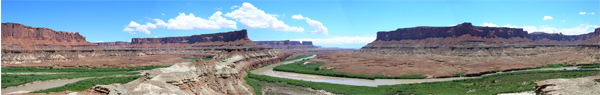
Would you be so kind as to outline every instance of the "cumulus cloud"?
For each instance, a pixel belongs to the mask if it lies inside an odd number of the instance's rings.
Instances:
[[[316,30],[314,31],[312,31],[308,33],[317,34],[328,34],[328,30],[321,22],[314,20],[311,19],[307,17],[301,16],[303,15],[297,14],[299,15],[293,15],[292,18],[298,20],[306,20],[306,21],[309,25],[311,27]]]
[[[569,28],[558,28],[552,27],[548,25],[543,25],[538,27],[534,26],[515,26],[508,24],[506,25],[501,26],[503,27],[516,28],[523,28],[523,30],[530,32],[537,32],[556,33],[562,33],[566,35],[575,35],[584,34],[588,33],[593,32],[594,29],[600,27],[597,25],[581,24],[578,26],[573,27]],[[486,24],[487,23],[488,27],[500,27],[497,25],[492,23],[488,23],[487,22],[483,23]]]
[[[174,29],[187,30],[198,29],[203,30],[214,29],[229,28],[236,29],[236,22],[231,20],[229,20],[221,16],[223,12],[217,11],[211,16],[207,19],[202,19],[204,18],[197,17],[192,13],[191,12],[188,16],[184,13],[180,13],[179,16],[178,16],[173,19],[169,19],[167,23],[162,20],[158,19],[152,19],[157,22],[155,23],[159,26],[163,26],[168,28],[169,29]]]
[[[589,13],[592,15],[593,15],[596,13],[594,12]]]
[[[131,31],[137,31],[142,32],[147,34],[151,34],[150,33],[149,29],[155,29],[158,27],[165,27],[168,29],[190,30],[194,29],[205,30],[212,29],[231,28],[236,29],[236,22],[231,20],[229,20],[221,16],[223,12],[217,11],[211,16],[207,19],[205,19],[198,17],[191,13],[188,16],[184,13],[180,13],[179,16],[175,17],[174,19],[170,19],[166,22],[160,19],[151,19],[156,22],[155,24],[149,23],[144,24],[146,25],[141,25],[133,21],[130,22],[130,23],[123,31],[129,32],[133,34],[135,34],[136,33]]]
[[[235,5],[230,8],[230,9],[234,9],[240,7],[240,6]]]
[[[147,23],[144,25],[142,25],[136,22],[132,21],[131,21],[129,25],[127,25],[127,27],[122,31],[129,32],[132,34],[136,34],[131,32],[133,31],[137,31],[142,32],[147,34],[151,34],[150,33],[149,29],[154,29],[158,27],[156,25],[151,23]]]
[[[545,16],[544,15],[543,20],[552,20],[554,18],[550,16]]]
[[[277,19],[275,15],[265,13],[264,11],[257,8],[251,4],[246,2],[245,2],[238,9],[224,15],[228,17],[236,20],[246,27],[251,28],[265,28],[277,31],[287,31],[298,32],[302,32],[305,30],[301,27],[292,27],[286,24],[282,21]],[[233,8],[237,6],[232,7]]]
[[[163,13],[160,14],[163,16],[165,16],[165,14]]]
[[[585,15],[587,13],[585,12],[579,12],[580,15]]]
[[[105,41],[96,41],[98,43],[103,42]]]
[[[350,44],[364,44],[369,43],[375,40],[377,38],[375,37],[365,37],[356,36],[352,37],[335,37],[322,39],[306,38],[296,39],[292,39],[290,40],[297,41],[311,41],[316,45],[333,45]]]
[[[485,22],[481,25],[480,26],[493,27],[498,27],[498,25],[486,22]]]

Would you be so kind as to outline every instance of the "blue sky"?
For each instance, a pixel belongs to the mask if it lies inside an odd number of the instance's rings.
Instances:
[[[128,41],[132,38],[141,38],[183,36],[222,32],[244,29],[248,29],[250,39],[259,41],[264,40],[312,40],[317,45],[328,47],[359,48],[374,40],[377,32],[417,26],[448,26],[468,22],[478,25],[494,27],[508,27],[523,28],[529,32],[534,31],[569,34],[573,35],[587,33],[600,25],[600,0],[528,0],[524,1],[510,0],[485,0],[481,1],[461,0],[457,1],[447,0],[419,1],[292,1],[25,1],[3,0],[1,10],[3,14],[1,18],[2,22],[14,22],[36,27],[45,27],[60,31],[78,32],[84,36],[91,42]]]

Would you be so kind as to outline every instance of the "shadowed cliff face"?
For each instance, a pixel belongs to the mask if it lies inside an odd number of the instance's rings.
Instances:
[[[175,37],[155,38],[133,38],[131,44],[164,44],[173,43],[188,44],[192,44],[202,42],[229,42],[239,40],[249,40],[247,34],[247,30],[243,29],[243,30],[236,31],[223,33],[209,34],[196,35],[188,36]]]
[[[51,29],[40,27],[35,27],[27,26],[22,24],[14,23],[2,23],[2,49],[31,49],[54,48],[70,48],[73,46],[94,46],[96,45],[86,41],[85,37],[84,37],[77,32],[76,33],[60,31],[55,31]]]
[[[527,32],[522,29],[513,28],[499,27],[484,27],[474,26],[470,23],[464,23],[455,26],[449,27],[423,27],[425,26],[410,28],[401,28],[393,31],[385,32],[378,32],[376,41],[388,41],[397,40],[395,41],[404,40],[418,40],[423,39],[430,38],[443,37],[441,38],[450,37],[456,37],[464,35],[469,35],[479,37],[492,37],[509,38],[516,37],[527,38]]]

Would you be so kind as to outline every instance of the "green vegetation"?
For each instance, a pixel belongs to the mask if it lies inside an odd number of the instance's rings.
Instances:
[[[278,66],[277,66],[272,70],[278,71],[293,72],[298,73],[311,74],[328,76],[343,77],[353,78],[370,79],[421,79],[426,78],[426,76],[420,75],[416,75],[396,76],[374,75],[375,76],[359,75],[350,74],[339,72],[334,72],[333,70],[320,67],[325,63],[318,61],[313,61],[305,65],[304,63],[308,60],[303,60],[301,61],[295,62],[290,64],[286,64]]]
[[[97,85],[106,85],[114,83],[121,83],[121,84],[129,82],[139,78],[140,76],[128,76],[124,77],[113,77],[95,78],[87,79],[83,80],[73,83],[68,84],[60,87],[52,88],[44,90],[36,91],[30,93],[43,93],[58,92],[67,91],[65,90],[74,91],[82,91],[90,88]]]
[[[600,68],[600,64],[593,64],[595,65],[582,66],[578,67],[581,68]]]
[[[488,95],[494,95],[500,93],[506,93],[528,91],[532,90],[535,85],[534,82],[543,80],[559,78],[573,78],[600,75],[600,70],[554,70],[552,71],[529,71],[506,73],[502,73],[486,76],[479,78],[449,81],[439,82],[433,82],[413,84],[387,85],[377,87],[355,86],[306,81],[287,79],[253,74],[249,72],[248,75],[249,82],[260,83],[260,82],[279,83],[324,90],[335,93],[342,94],[383,94],[387,95],[392,94],[398,94],[402,95],[413,94],[451,94],[456,95],[465,94]],[[259,90],[261,85],[256,85],[252,87]]]
[[[2,68],[2,73],[6,73],[11,72],[9,73],[18,72],[105,72],[124,71],[132,71],[145,70],[149,70],[157,68],[160,68],[169,67],[169,65],[163,66],[157,65],[153,65],[155,66],[148,66],[128,67],[121,67],[123,68],[115,67],[82,67],[62,68],[58,68],[48,67],[44,68],[26,67],[16,67],[6,68]]]
[[[6,87],[19,85],[36,81],[42,81],[56,79],[68,79],[86,77],[95,77],[102,76],[121,75],[134,75],[139,73],[137,72],[84,72],[80,73],[76,73],[58,74],[48,74],[36,75],[32,74],[28,75],[16,75],[6,74],[2,74],[1,85],[2,88],[6,88]]]
[[[559,71],[555,70],[553,71],[530,71],[507,73],[503,73],[486,76],[479,78],[460,80],[449,81],[443,82],[435,82],[415,84],[394,85],[384,86],[378,87],[386,92],[382,94],[478,94],[492,94],[516,92],[528,91],[532,90],[535,85],[534,82],[548,79],[563,78],[573,78],[590,76],[595,75],[600,75],[600,70],[561,70]]]
[[[182,57],[180,58],[186,59],[190,59],[189,63],[190,62],[193,62],[201,59],[205,61],[209,61],[213,59],[211,58],[203,58],[189,57]]]
[[[251,86],[253,89],[253,93],[254,91],[255,95],[263,95],[261,89],[261,84],[264,84],[264,82],[259,81],[255,79],[251,79],[247,77],[249,76],[245,76],[244,79],[245,80],[247,85]]]
[[[534,69],[549,68],[559,68],[568,66],[569,65],[565,62],[564,64],[550,64],[543,66],[536,67],[532,68],[526,68],[529,69]]]
[[[462,72],[454,74],[453,73],[452,77],[460,77],[465,76],[465,72]]]

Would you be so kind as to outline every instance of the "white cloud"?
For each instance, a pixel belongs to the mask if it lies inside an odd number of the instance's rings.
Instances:
[[[580,15],[585,15],[587,13],[585,12],[579,12]]]
[[[230,8],[230,9],[234,9],[240,7],[240,6],[235,5]]]
[[[132,34],[136,34],[131,32],[133,31],[137,31],[142,32],[147,34],[151,34],[150,33],[149,29],[154,29],[158,27],[156,25],[151,23],[147,23],[144,25],[139,24],[133,21],[131,21],[129,25],[126,25],[128,26],[124,29],[123,30],[123,31],[131,33]]]
[[[291,39],[294,41],[311,41],[316,45],[333,45],[350,44],[364,44],[369,43],[375,40],[377,38],[375,37],[364,37],[356,36],[354,37],[335,37],[323,39],[306,38],[296,39]]]
[[[257,8],[251,4],[246,2],[244,2],[240,8],[224,15],[226,16],[234,19],[238,21],[244,25],[245,27],[254,28],[266,28],[277,31],[287,31],[298,32],[302,32],[305,30],[301,27],[291,27],[287,25],[282,21],[277,19],[275,15],[265,13],[265,12]],[[237,6],[232,7],[233,8]]]
[[[213,9],[220,10],[222,9],[222,7],[217,7],[219,8],[215,8]]]
[[[212,29],[231,28],[235,29],[237,28],[236,23],[235,21],[229,20],[221,16],[223,12],[217,11],[211,16],[207,19],[202,19],[204,18],[197,17],[192,13],[191,12],[188,16],[184,13],[179,13],[181,14],[173,19],[169,19],[167,23],[162,20],[158,19],[152,19],[157,22],[155,23],[159,26],[163,26],[168,28],[169,29],[174,29],[187,30],[198,29],[203,30]]]
[[[543,20],[552,20],[553,18],[554,17],[548,16],[544,16]]]
[[[105,41],[96,41],[98,43],[103,42]]]
[[[593,32],[594,28],[600,27],[597,25],[581,24],[578,26],[577,26],[570,28],[558,28],[552,27],[548,25],[543,25],[539,27],[533,26],[524,26],[518,27],[520,26],[515,26],[508,24],[506,25],[501,26],[503,27],[516,28],[524,28],[522,29],[529,32],[529,33],[533,32],[537,32],[556,33],[562,33],[566,35],[575,35],[584,34],[588,33]],[[481,26],[488,25],[488,27],[499,27],[495,24],[486,22]]]
[[[328,34],[328,30],[321,22],[314,20],[311,19],[307,17],[303,17],[303,16],[299,14],[297,15],[293,15],[292,18],[298,20],[304,20],[302,19],[306,20],[306,21],[309,25],[310,26],[314,29],[316,30],[314,31],[312,31],[308,33],[319,34]]]
[[[589,13],[592,15],[593,15],[596,13],[594,12]]]
[[[485,22],[481,25],[480,26],[493,27],[498,27],[498,25],[486,22]]]
[[[562,20],[562,22],[566,22],[566,20]]]
[[[133,21],[129,22],[131,23],[122,31],[126,31],[134,34],[136,33],[131,31],[137,31],[142,32],[147,34],[151,34],[150,33],[149,29],[156,29],[158,25],[160,27],[165,27],[169,29],[174,29],[187,30],[198,29],[203,30],[212,29],[231,28],[235,29],[237,28],[236,23],[235,21],[229,20],[221,16],[223,14],[219,11],[217,11],[211,16],[207,19],[202,19],[204,18],[197,17],[191,13],[188,16],[184,13],[179,13],[181,14],[173,19],[169,19],[168,22],[158,19],[153,19],[156,23],[157,24],[147,23],[145,24],[147,25],[141,25]]]
[[[163,16],[165,16],[165,14],[163,13],[160,14]]]

